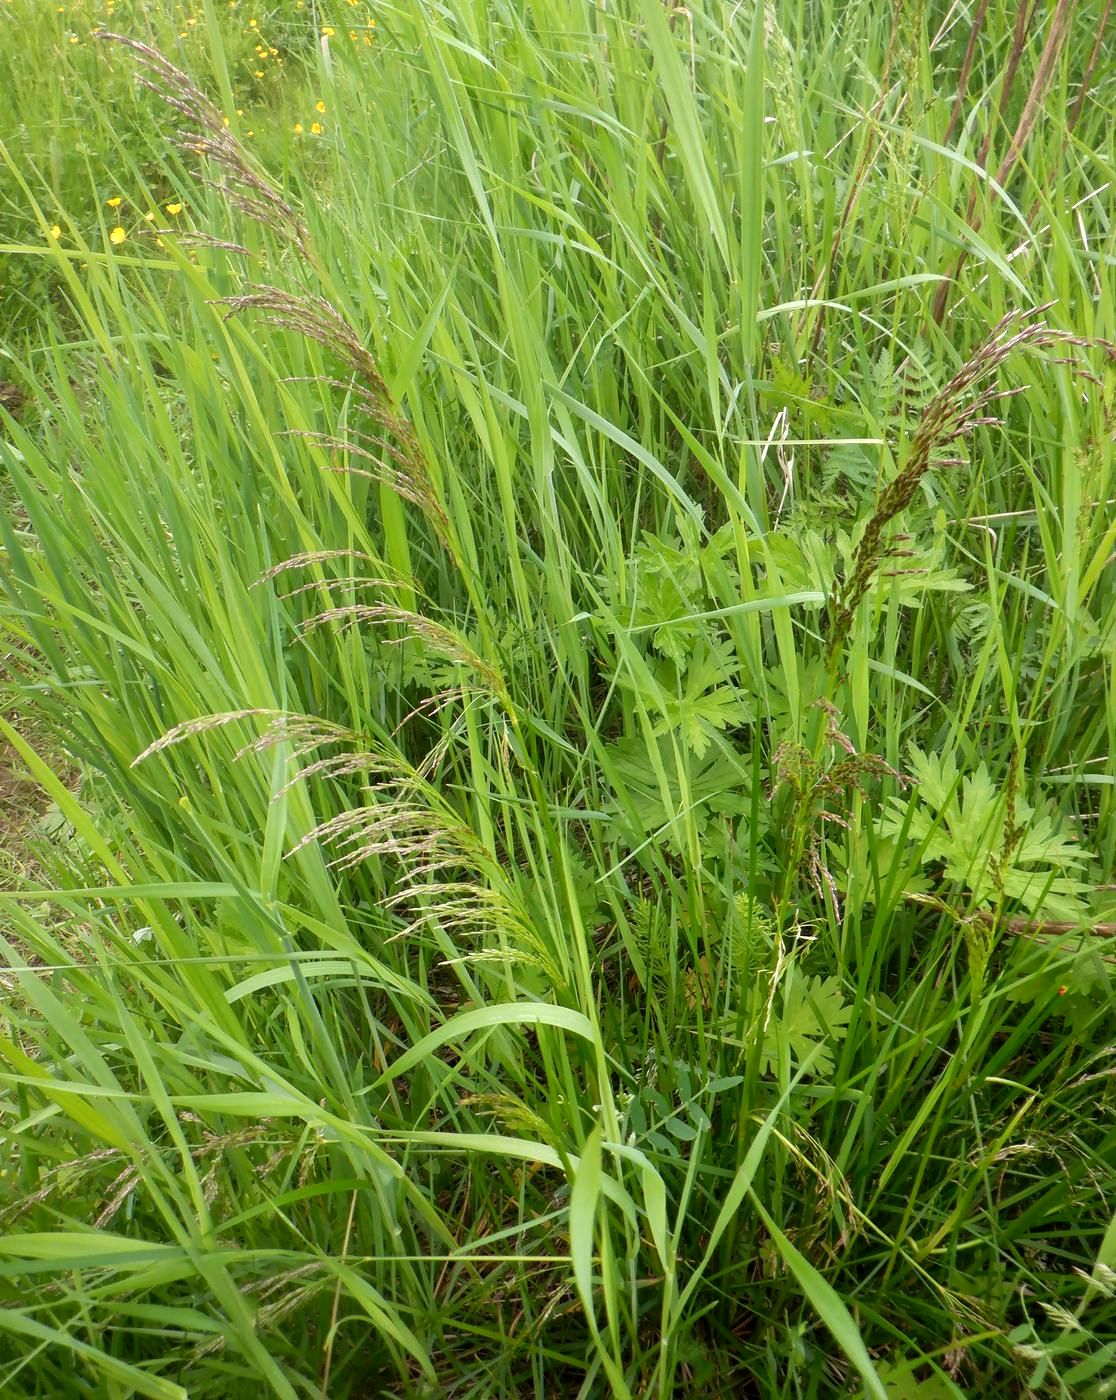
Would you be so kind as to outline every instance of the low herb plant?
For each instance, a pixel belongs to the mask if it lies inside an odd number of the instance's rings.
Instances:
[[[7,255],[55,288],[4,347],[20,407],[1,413],[0,622],[11,667],[1,733],[55,813],[34,873],[2,893],[0,1372],[11,1394],[537,1396],[1107,1394],[1116,1344],[1109,893],[1113,866],[1113,237],[1107,202],[1111,77],[1095,59],[1108,9],[1058,4],[1050,16],[869,6],[531,6],[453,1],[260,14],[202,4],[169,39],[170,6],[89,36],[87,170],[58,181],[5,144],[5,198],[24,222]],[[285,62],[262,141],[229,77],[261,45]],[[93,193],[126,167],[138,220],[98,212]],[[145,123],[113,131],[100,96],[122,82]]]

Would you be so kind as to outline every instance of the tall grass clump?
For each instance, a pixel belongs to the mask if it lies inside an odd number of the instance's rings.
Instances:
[[[181,53],[138,24],[98,31],[91,89],[128,71],[135,131],[95,117],[88,185],[126,168],[137,218],[117,240],[17,150],[0,150],[23,224],[7,256],[48,269],[52,294],[5,347],[19,410],[1,414],[0,610],[12,702],[0,732],[53,807],[37,876],[0,893],[1,1376],[12,1394],[367,1396],[1108,1394],[1116,1360],[1112,1018],[1114,672],[1112,74],[1096,54],[1107,6],[979,7],[581,5],[426,2],[245,17],[202,4]],[[249,28],[286,63],[266,124],[239,113],[234,60]]]

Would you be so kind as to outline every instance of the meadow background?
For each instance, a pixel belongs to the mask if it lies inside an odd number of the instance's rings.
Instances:
[[[1116,741],[1114,57],[1111,0],[702,3],[530,0],[3,1],[0,15],[0,826],[0,1389],[12,1396],[822,1396],[1111,1395],[1116,1393],[1116,1138],[1112,1057]]]

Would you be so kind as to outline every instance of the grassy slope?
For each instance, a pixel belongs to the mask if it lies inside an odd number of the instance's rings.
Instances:
[[[1103,5],[1080,3],[1059,49],[1044,15],[1013,60],[1013,13],[993,3],[978,30],[943,8],[776,4],[760,27],[753,8],[475,4],[313,7],[115,5],[114,28],[159,43],[216,99],[212,116],[175,74],[157,76],[186,116],[133,86],[138,55],[84,40],[97,13],[14,0],[0,14],[25,42],[0,48],[0,82],[22,105],[2,178],[10,377],[29,397],[0,440],[11,508],[0,522],[0,614],[24,707],[83,767],[79,794],[3,727],[68,826],[44,856],[53,892],[4,897],[3,1145],[8,1235],[0,1246],[4,1378],[13,1394],[615,1394],[1086,1393],[1113,1373],[1111,1007],[1102,922],[1112,871],[1113,456],[1111,155],[1112,73],[1102,59],[1078,105]],[[167,140],[208,123],[214,188]]]

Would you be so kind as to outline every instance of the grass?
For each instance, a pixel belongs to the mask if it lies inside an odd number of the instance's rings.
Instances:
[[[0,71],[18,118],[0,153],[7,403],[1,437],[0,622],[7,665],[0,735],[53,814],[28,875],[0,895],[1,1377],[11,1395],[196,1396],[1110,1395],[1116,1370],[1116,1151],[1112,1083],[1114,468],[1113,87],[1100,0],[1017,14],[1007,6],[749,5],[368,4],[43,6],[12,0]]]

